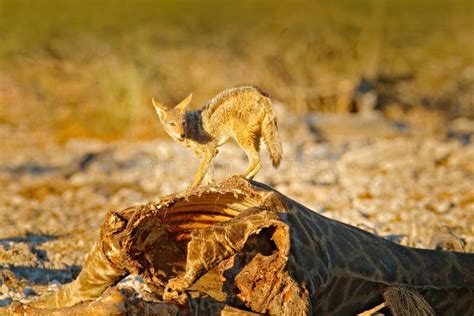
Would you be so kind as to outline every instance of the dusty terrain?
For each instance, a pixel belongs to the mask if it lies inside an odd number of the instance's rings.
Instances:
[[[351,224],[406,245],[426,248],[443,247],[460,251],[474,252],[474,233],[472,225],[474,217],[474,167],[473,122],[467,119],[428,121],[416,120],[403,124],[378,116],[325,115],[321,114],[299,116],[284,112],[282,107],[277,105],[285,157],[280,170],[272,170],[266,149],[261,149],[265,164],[256,179],[269,185],[328,217]],[[0,296],[0,306],[6,305],[15,299],[27,301],[72,280],[81,268],[86,255],[98,233],[98,228],[107,211],[145,202],[185,188],[190,183],[197,164],[190,152],[165,138],[151,141],[121,141],[107,142],[91,139],[70,139],[63,144],[51,143],[48,133],[32,133],[4,123],[0,128],[2,147],[0,158]],[[225,144],[214,164],[214,177],[218,180],[243,170],[246,163],[245,154],[234,144]],[[140,280],[131,276],[125,282],[140,288]]]
[[[173,104],[194,91],[194,109],[225,88],[250,83],[259,85],[287,107],[277,106],[285,157],[279,170],[272,169],[266,150],[262,149],[263,168],[256,178],[328,217],[349,223],[405,245],[428,248],[437,247],[474,252],[474,129],[473,2],[468,0],[448,1],[366,0],[352,1],[249,1],[209,1],[129,0],[65,1],[0,0],[0,307],[18,299],[26,302],[73,279],[78,274],[107,211],[145,202],[185,188],[191,183],[197,163],[189,151],[170,141],[159,126],[149,100],[152,96],[167,104]],[[340,100],[348,99],[352,90],[364,77],[371,78],[380,111],[370,116],[314,113],[335,113]],[[226,144],[220,151],[213,170],[217,180],[245,170],[246,155],[234,144]],[[125,282],[141,289],[140,279],[132,276]]]

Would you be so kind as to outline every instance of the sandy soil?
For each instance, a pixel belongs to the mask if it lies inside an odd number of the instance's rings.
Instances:
[[[461,251],[474,252],[474,142],[474,122],[465,119],[428,125],[417,122],[402,124],[374,115],[370,117],[321,115],[301,117],[287,113],[279,113],[281,134],[284,145],[285,158],[279,171],[272,169],[266,150],[262,149],[263,167],[256,180],[264,182],[325,216],[357,226],[402,244],[425,248],[444,247]],[[71,281],[79,271],[87,253],[98,234],[98,228],[107,211],[145,202],[185,188],[191,181],[198,163],[186,149],[167,140],[104,142],[92,139],[70,139],[63,144],[50,143],[48,132],[31,132],[20,127],[0,124],[1,151],[0,160],[0,306],[8,305],[14,299],[25,301],[35,299],[41,292],[54,290],[61,284]],[[214,177],[218,180],[243,170],[246,164],[245,154],[234,144],[226,144],[221,149],[213,170]],[[141,288],[140,279],[132,276],[124,282]]]

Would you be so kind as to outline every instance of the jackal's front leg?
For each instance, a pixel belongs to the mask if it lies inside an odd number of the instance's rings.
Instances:
[[[212,162],[213,158],[216,156],[217,152],[217,148],[213,147],[204,152],[204,153],[200,155],[198,155],[202,157],[201,159],[199,168],[197,172],[191,185],[191,188],[194,188],[200,185],[205,176],[208,172]]]

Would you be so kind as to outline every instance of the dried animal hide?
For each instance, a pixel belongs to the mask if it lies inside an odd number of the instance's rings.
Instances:
[[[219,184],[171,195],[151,203],[109,213],[101,226],[100,237],[91,251],[81,272],[75,281],[49,296],[43,297],[29,306],[16,303],[6,309],[12,314],[41,315],[59,313],[90,315],[101,314],[152,314],[175,315],[184,313],[214,315],[229,315],[263,313],[290,315],[324,314],[339,315],[356,314],[384,303],[384,293],[399,288],[424,302],[426,310],[442,314],[461,314],[474,312],[474,255],[403,247],[352,226],[328,219],[312,211],[265,185],[235,176]],[[125,291],[107,290],[129,274],[141,275],[150,292],[151,299],[139,299]],[[388,308],[392,304],[399,314],[401,303],[396,301],[404,295],[389,295]]]

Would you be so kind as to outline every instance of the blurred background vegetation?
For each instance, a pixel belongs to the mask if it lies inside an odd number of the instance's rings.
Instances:
[[[363,78],[369,78],[379,94],[378,105],[386,109],[395,106],[405,111],[417,106],[442,113],[448,117],[474,116],[473,94],[474,86],[474,0],[373,0],[301,1],[246,0],[236,1],[159,0],[0,0],[0,124],[7,124],[38,132],[48,130],[60,141],[70,137],[98,137],[111,140],[118,137],[143,138],[155,137],[161,133],[149,100],[154,96],[165,103],[175,103],[192,91],[196,108],[223,89],[241,84],[257,84],[294,111],[301,113],[309,111],[334,111],[334,101]]]

